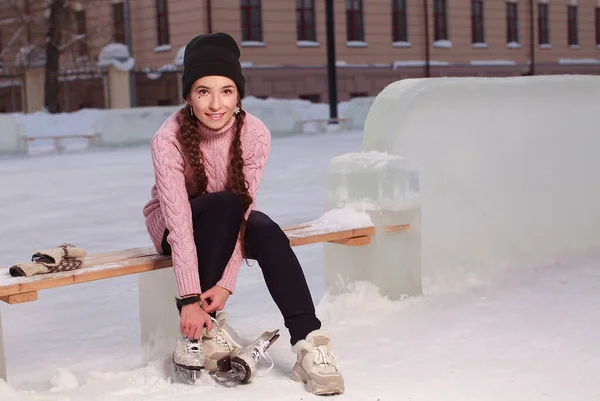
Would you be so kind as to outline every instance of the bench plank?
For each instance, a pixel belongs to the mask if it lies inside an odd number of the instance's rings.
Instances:
[[[16,304],[35,301],[38,299],[38,293],[37,291],[34,291],[30,292],[22,293],[18,294],[10,295],[4,297],[0,297],[0,300],[5,302],[9,304]]]
[[[151,271],[164,268],[172,267],[172,262],[170,256],[158,255],[153,247],[144,247],[94,254],[86,257],[82,268],[74,271],[22,278],[14,278],[15,284],[0,286],[0,300],[9,303],[15,303],[33,301],[37,300],[37,291],[47,289],[117,277]],[[299,246],[325,242],[330,242],[344,245],[355,246],[370,244],[370,236],[375,234],[375,227],[373,226],[333,231],[329,228],[319,228],[308,223],[284,228],[292,246]]]

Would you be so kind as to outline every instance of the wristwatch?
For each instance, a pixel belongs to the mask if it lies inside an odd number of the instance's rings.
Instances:
[[[200,295],[197,294],[189,297],[179,298],[178,300],[181,306],[182,305],[183,306],[192,304],[197,303],[199,303],[201,299],[200,300]]]

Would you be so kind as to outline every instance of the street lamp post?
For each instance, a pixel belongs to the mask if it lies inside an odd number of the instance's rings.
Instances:
[[[337,86],[336,67],[335,50],[334,7],[333,0],[326,0],[326,25],[327,47],[327,55],[328,89],[329,97],[330,119],[337,119],[338,115],[337,104]],[[329,122],[337,124],[337,121],[333,121]]]

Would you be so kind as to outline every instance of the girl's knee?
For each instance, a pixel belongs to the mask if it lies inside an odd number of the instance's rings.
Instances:
[[[252,211],[248,219],[247,235],[251,235],[261,241],[271,242],[284,239],[288,241],[287,235],[283,231],[280,226],[265,214],[257,211]]]

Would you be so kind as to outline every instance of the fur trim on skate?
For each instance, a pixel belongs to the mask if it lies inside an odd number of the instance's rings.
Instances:
[[[39,251],[33,254],[32,259],[32,263],[22,263],[12,266],[9,270],[10,275],[14,277],[27,276],[27,277],[40,274],[54,273],[75,270],[80,268],[83,264],[86,251],[81,248],[77,248],[70,244],[62,244],[58,247]]]
[[[318,329],[313,331],[306,336],[306,339],[298,341],[295,345],[292,346],[292,350],[295,354],[299,354],[303,349],[309,352],[313,351],[315,346],[325,345],[329,351],[332,351],[332,347],[329,334],[322,329]],[[324,339],[325,341],[321,340]]]

